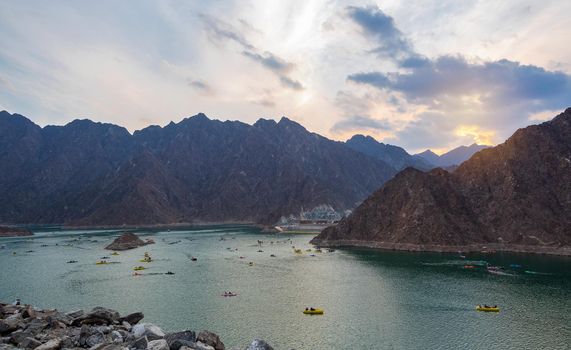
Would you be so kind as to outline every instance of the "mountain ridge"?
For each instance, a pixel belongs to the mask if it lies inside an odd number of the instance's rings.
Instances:
[[[571,255],[571,233],[568,228],[571,223],[571,134],[571,107],[551,121],[517,130],[504,144],[482,150],[463,163],[452,173],[438,168],[426,173],[410,168],[399,173],[363,202],[349,217],[344,219],[336,226],[324,230],[311,242],[325,246],[364,246],[388,249],[449,251],[489,249]]]
[[[0,140],[0,167],[11,170],[0,175],[0,223],[50,223],[89,226],[156,225],[204,222],[246,222],[273,224],[283,215],[298,213],[300,209],[329,203],[339,210],[354,208],[371,192],[397,172],[383,161],[372,159],[337,142],[308,131],[301,125],[283,116],[279,122],[259,120],[252,125],[236,121],[212,120],[202,113],[162,126],[149,126],[130,134],[124,127],[78,119],[63,126],[40,127],[25,117],[0,112],[0,135],[10,135]]]

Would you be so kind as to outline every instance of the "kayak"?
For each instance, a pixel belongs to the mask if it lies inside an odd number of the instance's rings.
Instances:
[[[97,264],[95,265],[102,265],[109,264],[109,262],[105,261],[99,261],[95,263]]]
[[[133,270],[136,271],[145,270],[146,268],[142,266],[136,266],[138,267],[134,267]]]
[[[143,259],[139,260],[139,262],[149,263],[152,262],[152,259]]]
[[[120,253],[114,252],[112,253],[111,254],[111,255],[116,256],[120,255],[118,254]]]
[[[498,312],[500,311],[499,307],[488,307],[476,306],[476,310],[478,311],[489,312]]]
[[[304,310],[303,312],[304,314],[313,315],[323,315],[324,313],[325,312],[321,309],[315,309],[313,310]]]

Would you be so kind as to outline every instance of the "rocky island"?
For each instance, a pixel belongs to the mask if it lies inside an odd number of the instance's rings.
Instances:
[[[151,239],[143,240],[133,233],[127,232],[115,239],[112,243],[105,247],[105,249],[110,250],[119,251],[132,249],[136,248],[150,244],[156,243]]]
[[[26,229],[16,227],[8,226],[0,226],[0,237],[6,237],[27,236],[32,236],[33,234],[32,232]]]
[[[462,164],[452,173],[439,168],[426,173],[410,168],[404,170],[365,200],[350,216],[344,219],[336,226],[325,229],[311,242],[321,246],[357,246],[387,249],[419,251],[444,251],[448,252],[494,250],[565,255],[571,255],[571,107],[549,122],[517,130],[505,143],[479,152]]]
[[[53,309],[42,309],[28,305],[10,305],[0,302],[0,350],[32,349],[37,350],[81,349],[100,350],[226,350],[225,346],[218,335],[205,330],[198,332],[187,330],[178,332],[166,333],[157,326],[150,323],[139,323],[145,317],[140,311],[122,317],[117,311],[101,307],[97,307],[88,312],[81,310],[66,313]],[[272,350],[273,348],[263,340],[255,339],[248,347],[234,349],[259,350]]]

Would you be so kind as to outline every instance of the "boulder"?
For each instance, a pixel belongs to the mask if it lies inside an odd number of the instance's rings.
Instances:
[[[192,343],[196,342],[196,334],[194,331],[186,330],[181,332],[170,333],[165,336],[165,339],[168,343],[171,350],[178,350],[182,346],[189,346],[183,342],[188,342]]]
[[[197,341],[198,341],[211,346],[216,350],[225,350],[225,346],[218,336],[216,334],[206,330],[204,330],[199,333],[197,337]]]
[[[164,338],[165,334],[158,326],[148,323],[138,324],[132,327],[132,334],[136,337],[146,336],[150,341]]]
[[[95,332],[95,333],[89,336],[85,341],[86,346],[90,347],[90,348],[94,346],[105,342],[105,337],[103,333],[101,332]]]
[[[195,344],[193,349],[196,350],[215,350],[215,348],[209,345],[203,343],[199,341],[196,343]]]
[[[111,338],[114,344],[115,343],[123,343],[123,338],[122,334],[115,330],[111,332]]]
[[[193,348],[194,348],[195,344],[195,342],[187,340],[181,339],[177,339],[175,340],[169,344],[169,346],[171,350],[178,350],[184,347]]]
[[[154,241],[150,240],[145,241],[141,240],[138,236],[132,233],[124,233],[119,237],[115,239],[112,243],[105,247],[105,249],[110,250],[114,250],[118,251],[132,249],[154,243]]]
[[[61,339],[57,338],[53,339],[52,339],[41,345],[35,348],[37,350],[57,350],[61,347],[62,341]]]
[[[30,332],[35,335],[43,330],[48,326],[48,322],[41,319],[34,319],[28,323],[25,329],[26,331]]]
[[[119,323],[126,322],[131,326],[136,324],[141,321],[144,317],[144,314],[141,312],[137,312],[130,314],[123,317],[119,318]]]
[[[273,350],[273,347],[271,346],[265,341],[261,339],[254,339],[250,345],[245,349],[248,350]]]
[[[130,348],[135,349],[146,349],[148,345],[148,340],[146,336],[143,336],[138,338],[130,344]]]
[[[18,329],[23,322],[23,318],[20,314],[16,314],[8,317],[3,320],[0,320],[0,334],[8,334]]]
[[[66,313],[67,316],[73,319],[79,318],[80,317],[84,315],[84,310],[80,309],[76,310]]]
[[[34,349],[42,344],[41,343],[41,342],[31,337],[28,337],[24,339],[18,344],[18,347],[25,349]]]
[[[169,346],[166,340],[164,339],[157,339],[159,340],[154,340],[149,342],[147,348],[147,350],[169,350]]]

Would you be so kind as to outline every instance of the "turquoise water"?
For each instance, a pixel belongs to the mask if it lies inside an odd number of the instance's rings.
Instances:
[[[0,300],[11,301],[18,296],[26,303],[69,310],[101,305],[117,309],[122,313],[144,311],[146,322],[153,322],[167,330],[208,329],[220,334],[227,346],[244,346],[257,336],[265,339],[278,349],[568,349],[571,342],[571,258],[502,254],[486,255],[468,255],[465,260],[455,255],[343,250],[313,254],[305,251],[312,236],[261,234],[257,229],[241,226],[217,226],[167,232],[136,231],[145,237],[152,237],[156,244],[110,256],[116,264],[96,266],[95,261],[110,254],[102,248],[118,235],[117,231],[65,231],[37,227],[35,238],[0,238],[0,280]],[[482,265],[484,261],[506,268],[503,275],[491,275],[484,268],[464,269],[465,264]],[[477,303],[499,304],[503,310],[498,314],[475,312],[474,307]],[[302,315],[304,306],[322,307],[326,313],[322,316]],[[157,260],[149,264],[138,263],[146,250]],[[133,266],[148,265],[142,276],[133,276]],[[238,297],[225,298],[220,295],[225,291],[238,292]],[[304,254],[293,254],[291,244],[304,249]],[[162,275],[166,271],[176,272],[174,276]],[[67,260],[78,260],[77,264],[67,264]],[[510,268],[509,264],[519,264],[523,267]]]

